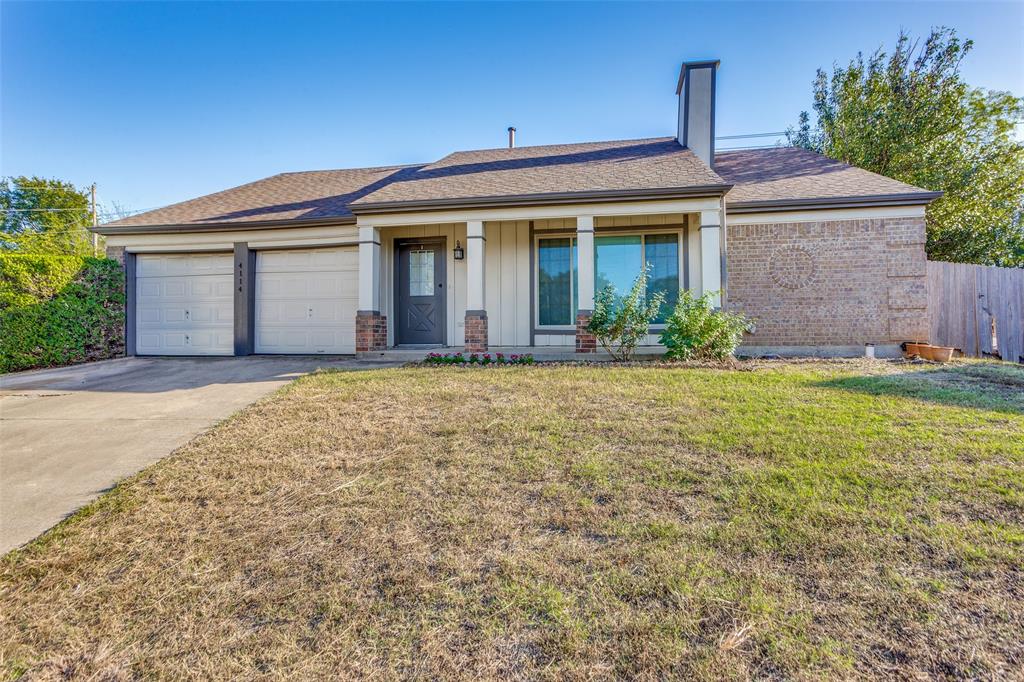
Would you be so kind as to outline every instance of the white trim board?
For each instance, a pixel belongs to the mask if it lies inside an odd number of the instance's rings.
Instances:
[[[722,204],[718,198],[670,200],[556,205],[513,208],[487,208],[365,215],[357,217],[357,225],[382,227],[397,226],[424,225],[442,223],[464,223],[471,220],[492,221],[526,220],[576,217],[580,215],[599,216],[619,216],[645,214],[673,214],[720,210]]]
[[[758,224],[767,224],[801,222],[813,222],[843,220],[889,218],[918,217],[925,217],[925,206],[894,206],[892,207],[848,208],[795,211],[778,211],[758,213],[738,214],[728,214],[726,220],[726,226]]]
[[[106,238],[107,246],[125,247],[128,252],[138,253],[153,252],[188,252],[232,250],[234,243],[249,243],[252,248],[277,248],[355,245],[358,240],[357,231],[354,225],[328,226],[250,230],[203,232],[200,228],[193,232],[173,232],[138,234],[111,235]]]

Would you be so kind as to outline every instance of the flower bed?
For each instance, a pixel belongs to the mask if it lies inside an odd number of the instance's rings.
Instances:
[[[531,365],[535,362],[533,356],[529,354],[515,354],[505,355],[501,353],[492,354],[488,353],[479,354],[475,353],[467,355],[461,352],[446,354],[430,353],[423,362],[430,365],[478,365],[482,366],[493,365]]]

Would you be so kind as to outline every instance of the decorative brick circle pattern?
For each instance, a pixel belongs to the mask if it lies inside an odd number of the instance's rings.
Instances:
[[[779,287],[790,290],[800,289],[811,283],[816,273],[816,265],[814,257],[807,249],[796,245],[788,245],[778,249],[772,254],[769,264],[769,274],[773,282]]]

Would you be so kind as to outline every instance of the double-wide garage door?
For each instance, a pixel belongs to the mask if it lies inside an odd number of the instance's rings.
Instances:
[[[277,354],[338,354],[355,352],[355,317],[357,302],[357,250],[352,247],[271,251],[257,252],[255,279],[255,352]],[[141,355],[232,355],[234,348],[234,324],[233,256],[228,254],[137,255],[136,278],[136,352]]]

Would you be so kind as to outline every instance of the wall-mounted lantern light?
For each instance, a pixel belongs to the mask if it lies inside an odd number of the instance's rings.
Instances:
[[[465,255],[465,251],[461,245],[461,242],[457,240],[456,244],[453,251],[454,260],[459,261],[464,260]]]

